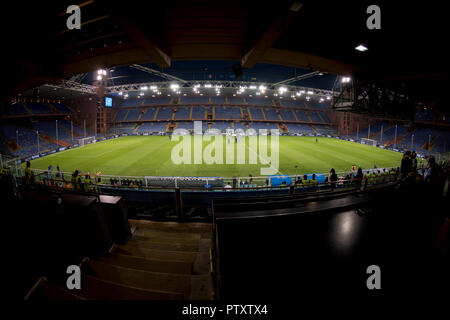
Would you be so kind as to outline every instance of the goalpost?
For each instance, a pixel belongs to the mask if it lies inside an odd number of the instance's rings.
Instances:
[[[371,145],[372,146],[376,147],[377,143],[377,141],[372,139],[365,138],[361,138],[361,144]]]
[[[79,146],[83,146],[87,144],[94,143],[96,142],[96,138],[92,136],[92,137],[81,138],[77,140]]]

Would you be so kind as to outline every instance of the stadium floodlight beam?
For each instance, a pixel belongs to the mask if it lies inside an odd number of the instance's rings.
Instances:
[[[256,86],[252,85],[248,87],[250,88],[248,89],[252,89],[253,90],[257,88]]]
[[[140,89],[144,91],[148,90],[148,87],[146,86],[142,86]]]
[[[149,87],[151,88],[149,89],[153,90],[157,90],[158,87],[154,85],[153,85]]]
[[[314,92],[310,90],[311,91],[307,91],[307,94],[311,95],[315,93]]]
[[[355,48],[355,49],[361,52],[364,52],[368,50],[367,46],[363,45],[364,44],[360,44],[356,47]]]
[[[351,78],[349,77],[342,77],[341,82],[342,83],[349,83],[351,80]]]
[[[287,88],[285,87],[281,87],[279,89],[278,87],[278,91],[281,93],[279,94],[282,94],[287,91]]]
[[[212,85],[208,83],[209,84],[205,84],[204,87],[207,88],[211,88],[212,86]]]
[[[176,83],[172,83],[171,85],[170,83],[170,88],[175,91],[179,88],[179,85]]]

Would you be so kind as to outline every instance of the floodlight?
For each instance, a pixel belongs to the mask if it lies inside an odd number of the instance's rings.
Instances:
[[[357,50],[363,52],[368,50],[368,49],[365,45],[361,44],[356,47],[354,48]]]
[[[143,86],[139,89],[146,91],[144,90],[148,90],[148,87],[146,86]]]

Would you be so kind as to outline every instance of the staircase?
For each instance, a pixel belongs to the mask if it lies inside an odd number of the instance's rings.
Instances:
[[[107,255],[99,259],[85,258],[81,263],[82,285],[80,290],[75,289],[70,291],[66,289],[65,283],[53,283],[42,277],[30,294],[31,299],[54,300],[213,300],[213,284],[210,270],[210,259],[212,228],[211,223],[194,223],[160,222],[137,220],[129,220],[133,233],[132,238],[124,245],[118,245],[114,244]]]

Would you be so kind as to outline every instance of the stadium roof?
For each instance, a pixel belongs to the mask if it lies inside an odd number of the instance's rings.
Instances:
[[[81,30],[67,30],[66,25],[66,8],[73,2],[61,1],[51,6],[43,6],[39,3],[29,4],[25,13],[21,3],[12,4],[10,19],[3,19],[3,30],[12,30],[3,41],[8,46],[4,70],[9,79],[9,87],[4,91],[11,95],[44,83],[59,83],[63,80],[101,68],[108,68],[138,64],[173,73],[179,61],[212,60],[227,61],[230,67],[241,62],[244,76],[256,72],[259,64],[289,66],[290,73],[299,74],[316,70],[343,75],[357,73],[362,77],[386,81],[411,82],[425,98],[434,97],[442,91],[442,78],[447,79],[448,73],[444,71],[443,61],[447,60],[448,48],[439,46],[446,32],[444,10],[436,5],[430,4],[418,6],[388,3],[379,3],[382,10],[382,30],[368,30],[366,25],[368,1],[353,3],[314,1],[305,0],[300,2],[284,0],[269,2],[229,1],[168,1],[148,2],[146,6],[140,1],[115,2],[100,0],[89,0],[79,4],[81,8]],[[354,49],[361,43],[367,46],[369,50],[363,53]],[[132,72],[128,67],[126,77],[139,77],[139,72]],[[180,72],[186,72],[190,67],[185,64]],[[216,70],[212,61],[211,66],[205,68]],[[113,80],[120,83],[121,77]]]

